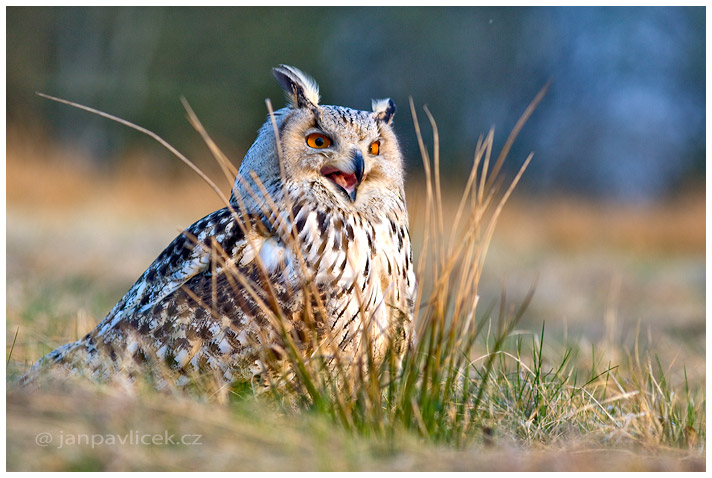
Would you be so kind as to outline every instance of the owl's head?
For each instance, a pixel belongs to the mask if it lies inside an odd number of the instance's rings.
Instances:
[[[240,174],[248,179],[252,170],[264,184],[281,184],[282,170],[288,187],[297,186],[329,206],[360,210],[378,208],[391,200],[403,202],[403,161],[396,137],[391,126],[396,109],[392,99],[372,100],[372,111],[364,111],[338,106],[320,105],[318,87],[314,80],[296,68],[282,65],[273,69],[274,75],[287,94],[288,106],[275,112],[276,133],[270,117],[263,125],[255,142],[246,155],[240,167]]]

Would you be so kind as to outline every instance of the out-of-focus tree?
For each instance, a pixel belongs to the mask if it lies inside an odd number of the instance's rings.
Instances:
[[[280,63],[293,64],[314,75],[322,87],[323,101],[367,109],[372,97],[392,97],[400,108],[396,123],[413,170],[418,168],[419,156],[407,105],[411,95],[418,106],[428,105],[439,125],[444,173],[456,175],[468,169],[477,136],[495,124],[499,146],[529,101],[548,80],[553,80],[550,92],[525,128],[511,156],[521,159],[532,149],[537,157],[525,183],[547,191],[561,190],[645,200],[675,189],[684,178],[704,172],[705,80],[705,20],[703,7],[636,8],[494,8],[296,7],[204,8],[110,7],[49,8],[11,7],[7,8],[7,121],[16,124],[37,121],[62,141],[84,145],[98,161],[113,161],[124,148],[144,139],[125,128],[34,96],[37,90],[103,109],[150,128],[179,146],[187,147],[200,141],[187,122],[179,98],[185,96],[218,142],[232,151],[245,151],[266,115],[264,99],[270,97],[276,108],[283,106],[282,92],[269,75],[270,68]]]

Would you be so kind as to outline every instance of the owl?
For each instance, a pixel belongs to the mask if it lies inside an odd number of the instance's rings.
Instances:
[[[413,340],[413,316],[416,287],[404,189],[404,162],[392,124],[396,108],[391,99],[372,100],[372,112],[321,104],[317,83],[297,68],[281,65],[272,72],[287,95],[288,105],[269,116],[243,159],[227,205],[192,224],[170,243],[94,330],[76,342],[59,347],[36,363],[25,378],[26,383],[45,371],[84,376],[100,382],[132,381],[149,375],[159,389],[172,383],[182,387],[198,377],[208,377],[220,386],[260,379],[291,350],[297,350],[306,361],[319,356],[326,364],[338,357],[341,367],[357,367],[366,350],[377,365],[390,350],[399,361]]]

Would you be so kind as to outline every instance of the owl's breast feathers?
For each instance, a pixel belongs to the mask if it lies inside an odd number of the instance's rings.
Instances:
[[[241,216],[227,208],[216,211],[193,224],[177,237],[158,257],[97,327],[83,338],[54,350],[34,366],[28,377],[45,368],[66,370],[98,380],[111,380],[117,376],[130,379],[151,370],[161,369],[160,380],[173,379],[179,384],[198,374],[212,373],[221,382],[248,380],[257,372],[260,350],[280,343],[279,333],[274,326],[275,318],[281,314],[292,331],[302,331],[306,296],[324,308],[329,340],[344,350],[354,351],[358,346],[364,321],[373,332],[376,345],[382,349],[393,339],[403,348],[411,338],[415,282],[405,210],[386,212],[377,220],[365,220],[360,214],[329,210],[322,205],[295,200],[292,207],[268,218],[260,214]],[[299,247],[284,236],[284,223],[297,235]],[[305,292],[309,285],[316,289],[318,300]]]

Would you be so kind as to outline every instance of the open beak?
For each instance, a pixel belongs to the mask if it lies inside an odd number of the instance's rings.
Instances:
[[[326,166],[321,169],[320,173],[329,179],[336,185],[354,202],[356,198],[357,190],[363,178],[364,168],[364,160],[360,150],[353,153],[350,170],[341,170],[332,166]]]

